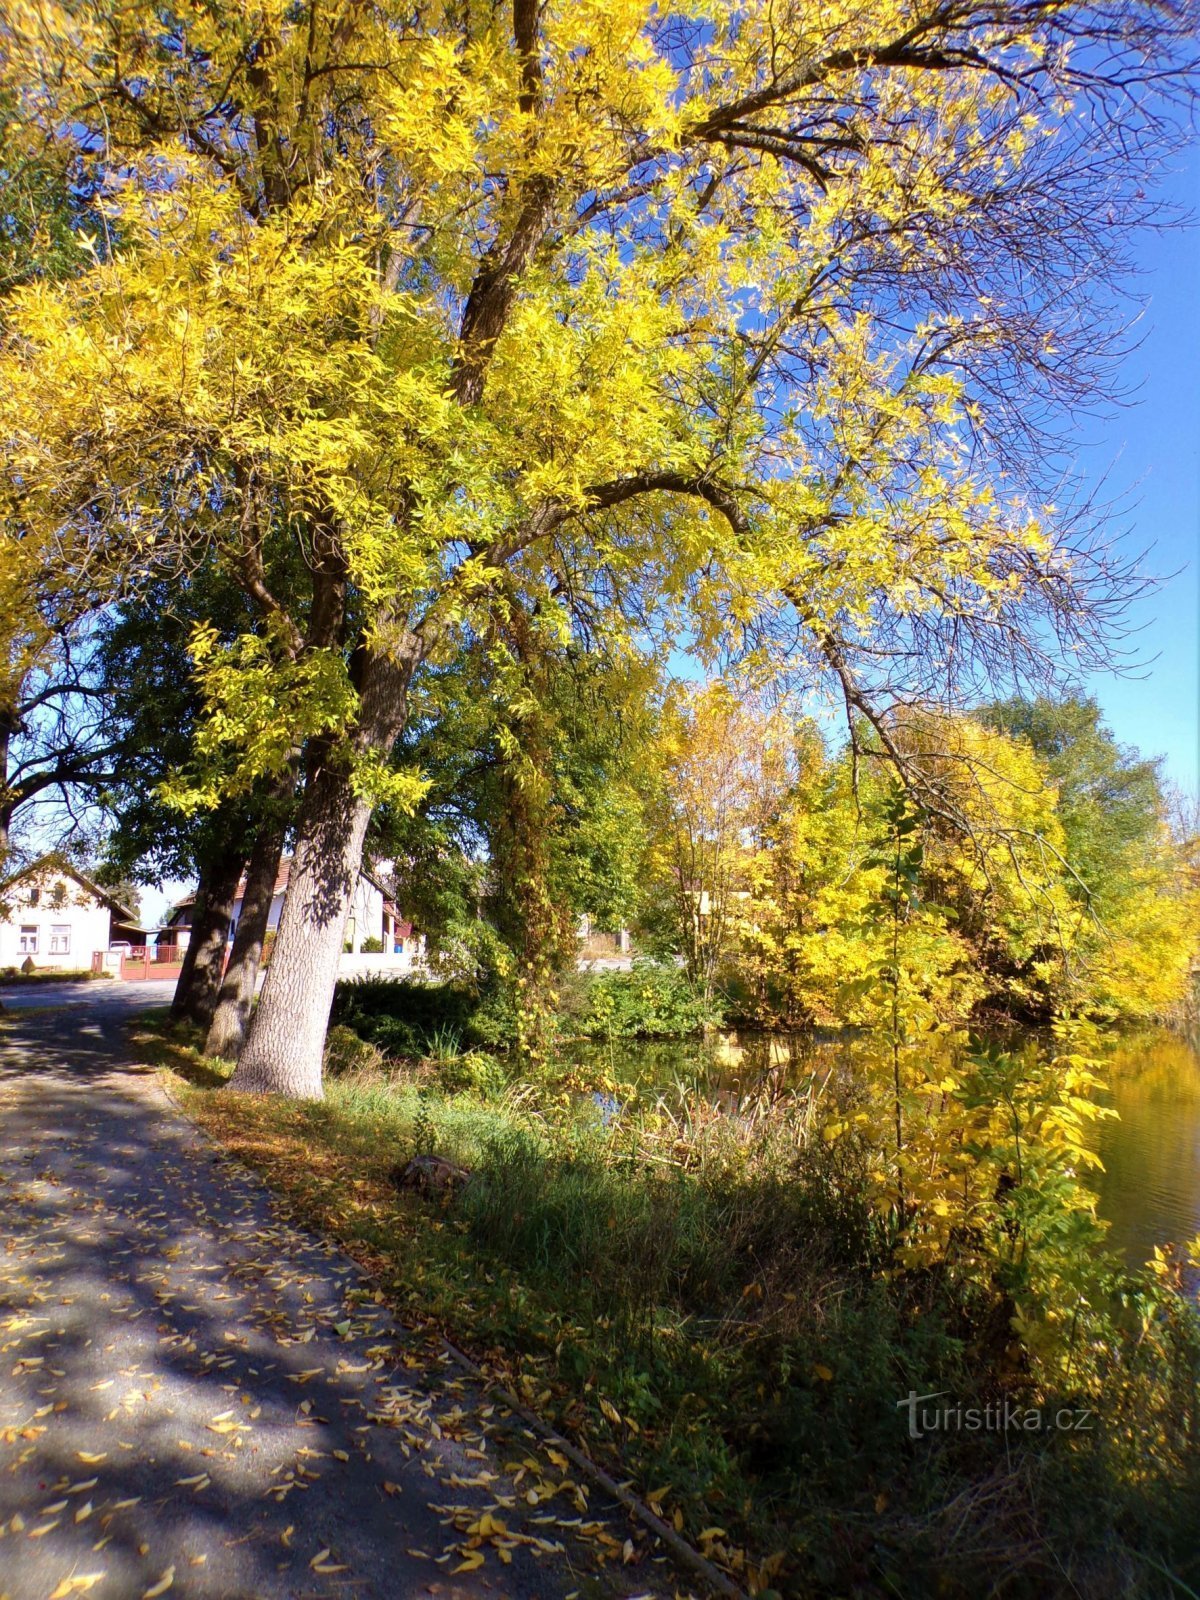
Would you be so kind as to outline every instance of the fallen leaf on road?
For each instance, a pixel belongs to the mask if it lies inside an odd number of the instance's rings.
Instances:
[[[175,1565],[170,1565],[164,1572],[157,1582],[143,1593],[142,1600],[155,1600],[173,1586],[175,1575]]]
[[[105,1571],[87,1574],[77,1574],[62,1580],[49,1596],[49,1600],[68,1600],[68,1596],[89,1591],[105,1577]]]

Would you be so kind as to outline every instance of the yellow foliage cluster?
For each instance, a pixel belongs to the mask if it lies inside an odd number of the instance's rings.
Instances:
[[[1140,862],[1121,895],[1098,904],[1079,881],[1058,812],[1058,796],[1029,745],[969,717],[914,710],[895,720],[890,736],[920,777],[919,826],[903,840],[893,833],[894,780],[887,762],[830,755],[815,723],[735,696],[727,684],[717,683],[681,695],[668,710],[649,870],[657,893],[672,900],[681,944],[693,973],[710,987],[721,980],[739,1011],[769,1025],[894,1027],[893,1011],[906,1018],[906,1037],[960,1028],[983,1007],[1000,1016],[1046,1020],[1063,1009],[1129,1017],[1163,1016],[1184,999],[1196,950],[1195,891],[1163,827],[1159,853]]]
[[[528,559],[527,582],[543,564],[643,582],[662,613],[686,602],[699,650],[741,631],[763,652],[782,598],[795,605],[819,659],[832,631],[871,630],[880,617],[945,613],[994,623],[1020,602],[1054,541],[1019,500],[1003,501],[966,442],[982,416],[947,348],[1007,337],[981,310],[932,312],[898,340],[854,286],[944,270],[945,236],[987,196],[1018,183],[1031,150],[1056,138],[1063,105],[1013,112],[998,72],[919,70],[921,51],[889,72],[872,62],[912,36],[909,6],[790,8],[688,0],[669,27],[650,0],[540,7],[534,43],[514,49],[507,16],[494,6],[423,7],[418,25],[396,8],[216,4],[170,18],[150,3],[23,4],[7,9],[2,67],[31,143],[75,134],[100,166],[102,231],[79,235],[80,272],[67,283],[30,282],[5,303],[0,373],[4,514],[38,540],[83,523],[112,576],[187,565],[210,551],[267,613],[282,608],[304,638],[304,596],[264,594],[263,548],[294,539],[313,570],[352,584],[369,653],[429,655],[495,600],[497,569]],[[1046,68],[1045,41],[981,17],[975,56],[1035,72]],[[783,120],[807,127],[825,165],[776,148],[752,115],[777,100]],[[235,690],[253,697],[258,663],[223,657]],[[301,734],[309,702],[302,693],[288,708]]]

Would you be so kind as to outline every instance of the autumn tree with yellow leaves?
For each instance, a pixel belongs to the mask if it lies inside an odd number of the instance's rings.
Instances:
[[[727,682],[677,687],[664,706],[646,815],[649,841],[642,878],[644,932],[660,950],[681,953],[691,979],[708,994],[717,991],[731,1016],[772,1028],[861,1027],[887,1035],[901,964],[905,1014],[923,1018],[918,1033],[1018,1022],[1043,1028],[1065,1013],[1132,1021],[1183,1015],[1197,946],[1195,894],[1183,851],[1170,839],[1155,763],[1136,760],[1099,728],[1095,704],[1076,700],[981,708],[975,716],[913,706],[881,723],[900,763],[939,805],[929,812],[898,790],[895,761],[859,732],[857,772],[852,746],[831,751],[816,723],[785,703],[767,707]],[[1052,753],[1045,728],[1077,730]],[[897,901],[897,871],[909,884]],[[1043,733],[1038,747],[1022,729]]]
[[[1147,214],[1146,177],[1186,82],[1190,13],[1176,1],[822,4],[552,0],[205,5],[16,0],[0,25],[0,73],[30,153],[71,143],[101,164],[104,229],[78,235],[82,270],[67,286],[30,282],[6,302],[0,377],[5,537],[38,550],[67,530],[115,572],[171,573],[212,557],[260,608],[262,629],[230,647],[199,630],[193,652],[210,701],[210,739],[238,752],[213,764],[234,787],[302,758],[307,775],[288,899],[268,979],[234,1081],[238,1087],[319,1096],[322,1044],[351,889],[373,805],[415,803],[423,778],[388,765],[420,666],[448,658],[518,603],[566,638],[598,610],[632,642],[680,629],[701,656],[735,649],[762,672],[827,679],[882,740],[897,692],[938,703],[982,674],[1042,670],[1063,640],[1094,660],[1126,577],[1082,524],[1051,510],[1039,465],[1054,424],[1102,390],[1117,331],[1122,233]],[[296,585],[272,590],[280,545],[292,556]]]

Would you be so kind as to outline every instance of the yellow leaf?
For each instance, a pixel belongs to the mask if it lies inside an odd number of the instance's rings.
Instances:
[[[156,1583],[143,1592],[142,1600],[155,1600],[173,1586],[175,1575],[175,1568],[172,1563],[163,1573]]]
[[[452,1575],[476,1570],[484,1564],[484,1555],[481,1550],[467,1551],[462,1561],[455,1567],[451,1569]]]

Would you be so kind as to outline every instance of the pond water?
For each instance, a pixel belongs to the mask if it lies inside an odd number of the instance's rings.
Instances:
[[[1109,1242],[1132,1263],[1144,1262],[1156,1244],[1186,1242],[1200,1232],[1200,1055],[1194,1042],[1165,1031],[1113,1038],[1106,1049],[1107,1102],[1119,1115],[1098,1123],[1095,1138],[1105,1170],[1096,1176],[1100,1214],[1110,1222]],[[807,1079],[810,1074],[851,1072],[878,1046],[863,1038],[724,1034],[702,1041],[645,1042],[624,1040],[575,1046],[575,1059],[610,1072],[611,1077],[669,1091],[676,1083],[699,1087],[716,1098],[732,1099]]]
[[[1099,1212],[1111,1222],[1109,1240],[1132,1261],[1145,1261],[1155,1244],[1188,1241],[1200,1231],[1200,1056],[1193,1044],[1175,1035],[1163,1033],[1123,1040],[1113,1046],[1105,1069],[1110,1088],[1106,1100],[1118,1113],[1118,1119],[1105,1119],[1098,1127],[1096,1146],[1106,1169],[1098,1178]]]

